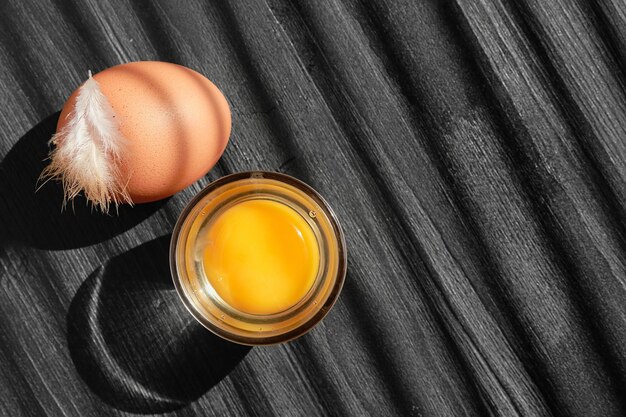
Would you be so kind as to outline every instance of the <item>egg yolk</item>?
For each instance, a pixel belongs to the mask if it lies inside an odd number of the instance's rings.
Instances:
[[[203,263],[204,271],[210,283],[221,298],[233,308],[250,314],[265,315],[281,312],[291,307],[304,297],[312,286],[317,275],[319,264],[319,249],[315,235],[310,225],[297,211],[282,203],[265,199],[256,199],[238,203],[222,212],[208,227],[205,238],[206,246],[203,253]]]

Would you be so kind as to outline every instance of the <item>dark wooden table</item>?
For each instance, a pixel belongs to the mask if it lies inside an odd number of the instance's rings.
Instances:
[[[625,416],[626,407],[626,4],[621,0],[429,1],[180,1],[4,1],[0,5],[0,413],[5,416],[82,416],[166,413],[189,415],[515,416]],[[310,183],[328,199],[344,225],[349,251],[348,276],[342,295],[325,321],[307,336],[286,345],[250,349],[222,341],[195,323],[179,302],[169,276],[166,251],[173,224],[185,203],[207,183],[225,174],[254,169],[283,171]],[[73,212],[60,212],[60,186],[52,184],[34,192],[60,108],[88,72],[134,60],[162,60],[184,64],[206,75],[224,91],[234,112],[231,142],[220,163],[202,180],[167,201],[122,209],[117,217],[94,214],[79,200]]]

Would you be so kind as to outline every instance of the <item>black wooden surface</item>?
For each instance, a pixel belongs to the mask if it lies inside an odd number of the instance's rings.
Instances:
[[[333,1],[77,1],[2,0],[0,10],[0,414],[8,416],[84,416],[174,412],[179,415],[382,415],[421,416],[493,415],[626,416],[626,66],[626,4],[621,0]],[[348,278],[339,302],[323,323],[307,336],[286,345],[250,349],[223,342],[196,324],[177,299],[167,269],[167,240],[177,216],[187,200],[210,181],[228,173],[254,169],[285,171],[309,183],[328,199],[344,225],[349,251]],[[33,193],[61,105],[88,72],[135,60],[166,60],[186,65],[206,75],[222,89],[232,106],[232,140],[220,163],[201,181],[166,201],[124,209],[112,218],[92,213],[79,202],[73,212],[59,212],[61,194],[57,184]]]

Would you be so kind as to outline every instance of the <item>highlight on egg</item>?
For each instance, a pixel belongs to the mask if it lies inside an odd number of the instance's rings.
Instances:
[[[141,203],[163,199],[185,188],[206,174],[220,158],[228,142],[231,129],[231,114],[226,98],[214,84],[198,72],[177,64],[153,61],[140,61],[114,66],[92,76],[72,93],[62,109],[55,134],[51,140],[50,164],[42,172],[42,179],[57,179],[63,182],[66,203],[82,193],[92,205],[107,213],[111,205]]]

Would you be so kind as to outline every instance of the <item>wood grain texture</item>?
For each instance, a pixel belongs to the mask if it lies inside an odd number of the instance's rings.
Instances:
[[[192,415],[605,416],[626,416],[626,4],[620,0],[426,1],[323,0],[319,1],[43,1],[0,1],[0,300],[0,414],[8,416],[85,416],[141,414]],[[223,342],[196,324],[177,299],[167,268],[167,240],[180,210],[207,183],[228,173],[254,169],[283,171],[304,180],[325,196],[343,223],[349,252],[348,278],[339,301],[324,322],[307,336],[282,346],[249,349]],[[74,212],[59,212],[61,194],[57,183],[33,193],[61,105],[88,73],[133,60],[162,60],[184,64],[206,75],[225,92],[233,112],[232,140],[221,161],[204,179],[166,201],[124,209],[114,217],[93,214],[78,201]]]

